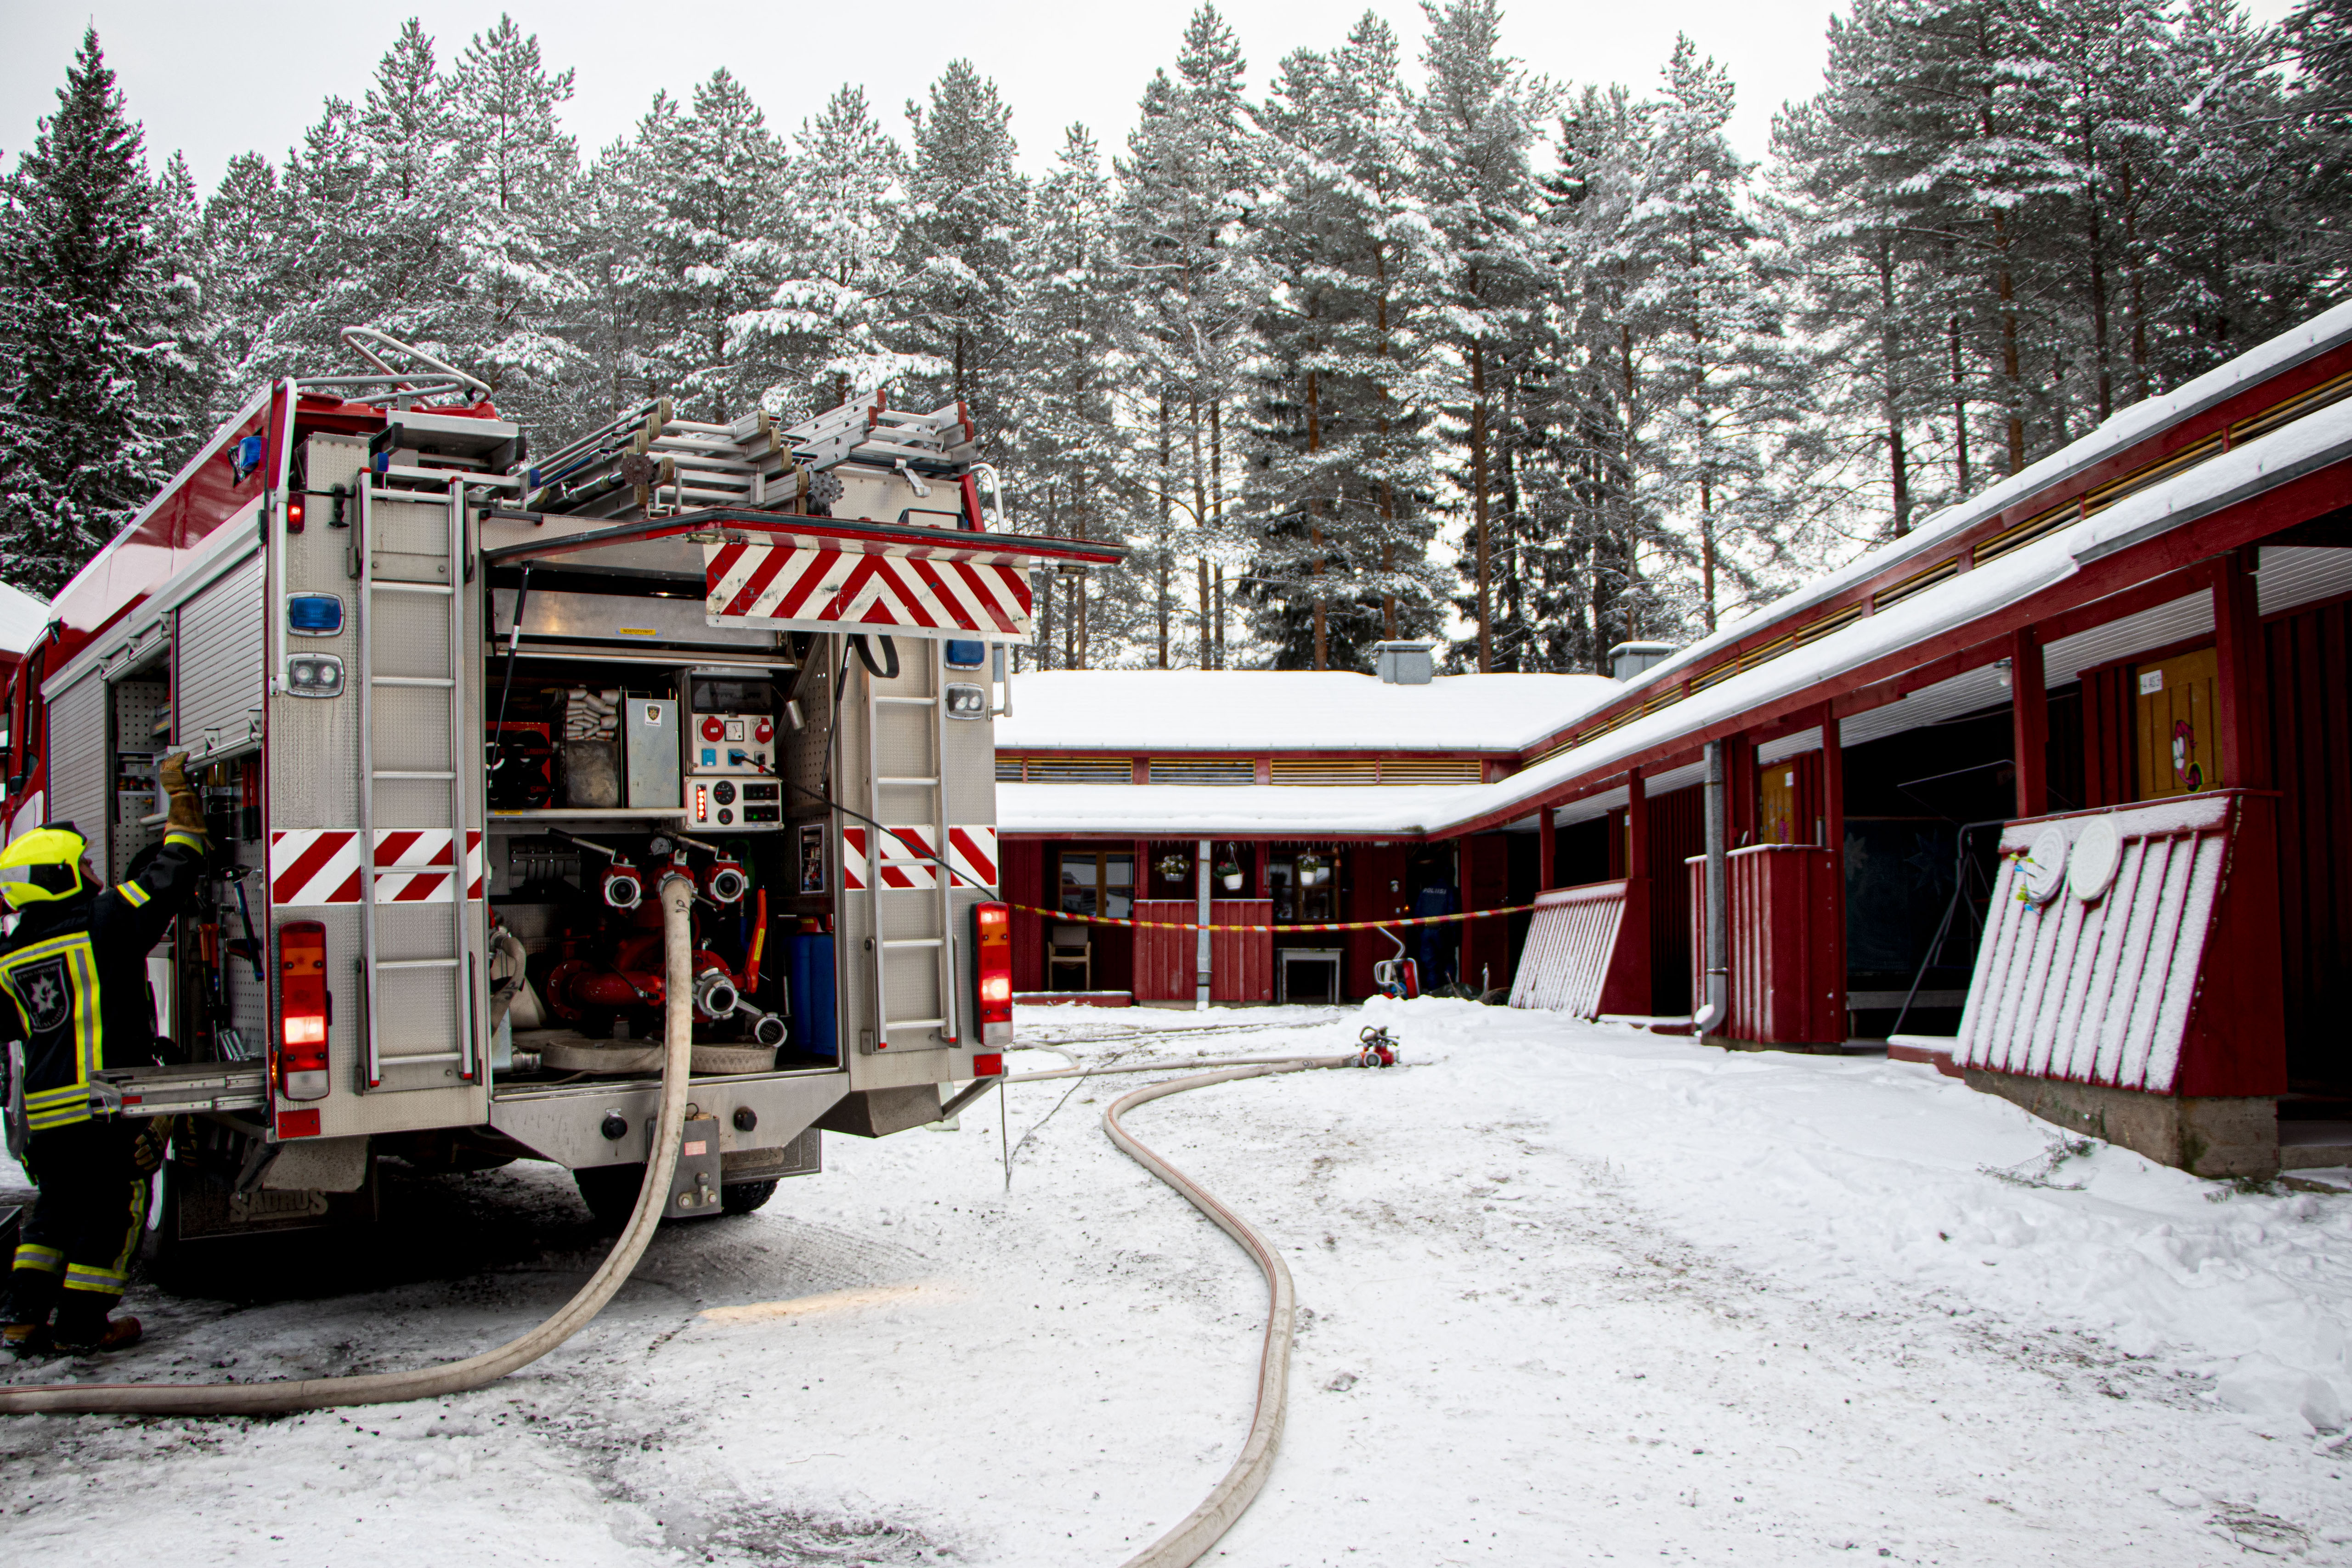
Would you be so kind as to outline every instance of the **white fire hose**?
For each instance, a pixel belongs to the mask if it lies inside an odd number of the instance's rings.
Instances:
[[[592,1279],[557,1313],[507,1344],[466,1359],[409,1371],[251,1384],[62,1384],[0,1387],[0,1414],[83,1413],[159,1415],[259,1415],[415,1400],[461,1393],[495,1381],[555,1350],[595,1317],[629,1276],[652,1237],[668,1201],[688,1102],[693,1017],[690,910],[694,887],[689,878],[672,873],[659,886],[665,937],[665,1056],[660,1102],[647,1165],[635,1210],[620,1238]]]
[[[1356,1066],[1362,1058],[1350,1054],[1318,1058],[1297,1058],[1235,1066],[1145,1087],[1119,1098],[1104,1111],[1105,1131],[1122,1150],[1191,1202],[1249,1254],[1267,1280],[1269,1298],[1255,1414],[1240,1456],[1204,1500],[1158,1540],[1128,1561],[1123,1568],[1186,1568],[1207,1552],[1251,1504],[1270,1474],[1286,1418],[1287,1366],[1294,1330],[1295,1299],[1288,1269],[1274,1247],[1231,1208],[1132,1136],[1120,1122],[1123,1112],[1162,1097],[1244,1079],[1309,1069]]]

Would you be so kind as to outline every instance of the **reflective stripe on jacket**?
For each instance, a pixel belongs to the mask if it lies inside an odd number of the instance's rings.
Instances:
[[[155,1033],[145,969],[147,955],[199,887],[205,858],[201,839],[174,830],[140,877],[69,900],[29,908],[0,949],[0,991],[14,1006],[0,1009],[0,1040],[22,1039],[26,1065],[24,1101],[29,1131],[47,1131],[89,1119],[90,1078],[100,1068],[144,1065],[154,1058]]]

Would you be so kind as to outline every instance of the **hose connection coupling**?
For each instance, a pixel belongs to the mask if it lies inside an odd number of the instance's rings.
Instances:
[[[1387,1068],[1395,1065],[1400,1046],[1385,1027],[1367,1026],[1360,1033],[1360,1049],[1357,1056],[1357,1065],[1365,1068]]]
[[[738,1009],[741,999],[734,982],[723,970],[713,968],[703,972],[694,982],[693,995],[696,1007],[706,1018],[716,1020],[732,1016]]]

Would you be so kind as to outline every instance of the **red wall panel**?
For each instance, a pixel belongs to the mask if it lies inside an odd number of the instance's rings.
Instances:
[[[1651,1005],[1660,1016],[1681,1016],[1693,1011],[1695,992],[1691,991],[1693,885],[1682,864],[1688,857],[1703,853],[1705,845],[1704,788],[1693,785],[1647,801],[1649,815],[1650,948],[1654,994]]]
[[[1049,907],[1044,880],[1045,846],[1035,841],[1013,841],[1002,844],[1001,858],[1003,894],[1010,902],[1039,908]],[[1016,910],[1012,914],[1013,964],[1013,984],[1017,993],[1043,990],[1045,963],[1044,917]]]
[[[1190,1001],[1196,996],[1197,931],[1139,926],[1134,929],[1134,994],[1139,1001]],[[1226,1002],[1261,1002],[1273,1000],[1271,931],[1213,931],[1211,936],[1212,1000]],[[1262,925],[1271,922],[1272,900],[1219,900],[1211,903],[1211,925]],[[1135,918],[1140,921],[1188,925],[1197,919],[1196,900],[1138,900]]]
[[[1838,887],[1840,858],[1834,851],[1811,846],[1764,846],[1732,851],[1727,858],[1729,1018],[1720,1032],[1733,1039],[1772,1045],[1836,1044],[1844,1040],[1846,1027]],[[1680,879],[1687,909],[1683,923],[1687,956],[1680,972],[1696,1002],[1704,999],[1705,858],[1689,858]]]
[[[2283,616],[2264,626],[2272,701],[2269,726],[2273,781],[2281,793],[2277,805],[2281,955],[2288,1073],[2298,1088],[2336,1092],[2352,1087],[2352,1053],[2344,1041],[2340,1005],[2352,980],[2352,606],[2339,603]]]
[[[1839,857],[1835,851],[1806,845],[1766,845],[1732,852],[1728,859],[1731,1016],[1726,1031],[1736,1038],[1767,1044],[1835,1044],[1846,1037],[1837,891]]]

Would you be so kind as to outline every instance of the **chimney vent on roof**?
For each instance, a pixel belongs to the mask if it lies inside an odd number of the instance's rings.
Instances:
[[[1427,641],[1382,641],[1375,644],[1377,676],[1381,682],[1391,684],[1430,684],[1434,677],[1432,651],[1435,645]]]
[[[1680,650],[1674,645],[1662,642],[1623,642],[1613,647],[1609,653],[1613,678],[1621,681],[1630,680]]]

